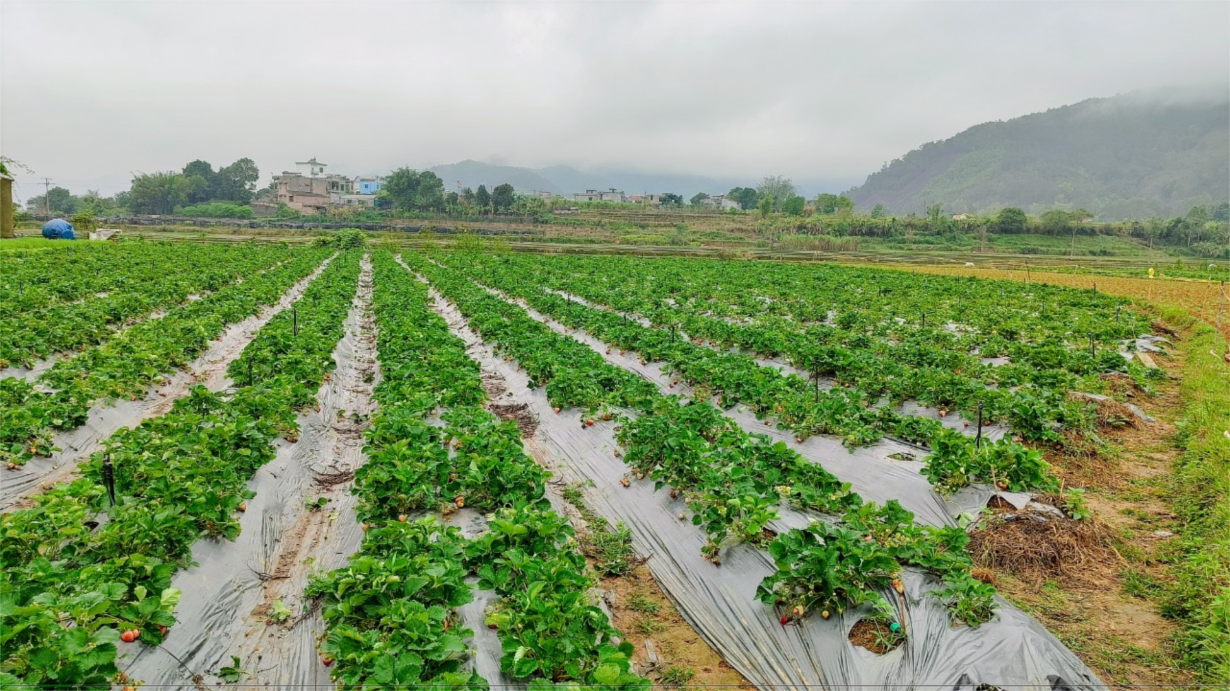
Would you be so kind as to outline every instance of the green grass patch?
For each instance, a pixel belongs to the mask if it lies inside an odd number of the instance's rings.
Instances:
[[[1172,564],[1174,579],[1165,589],[1160,600],[1162,614],[1183,624],[1177,643],[1186,663],[1210,681],[1230,679],[1230,434],[1230,369],[1222,359],[1228,344],[1215,329],[1177,309],[1162,310],[1169,323],[1191,327],[1186,346],[1187,355],[1180,392],[1184,405],[1178,440],[1183,452],[1176,462],[1168,498],[1181,530],[1164,557]]]
[[[586,555],[595,560],[594,569],[603,576],[621,576],[631,572],[636,567],[636,556],[631,545],[631,531],[622,521],[612,528],[607,520],[591,511],[583,502],[583,485],[579,483],[572,483],[563,490],[562,497],[576,508],[588,524],[588,532],[581,537],[582,546]]]
[[[1073,253],[1078,256],[1088,256],[1153,257],[1165,260],[1167,256],[1164,252],[1157,250],[1150,250],[1147,246],[1128,239],[1105,235],[1091,236],[1075,236],[1028,234],[988,234],[988,246],[996,251],[1021,254],[1062,255]]]
[[[77,241],[65,240],[52,240],[41,237],[24,237],[0,239],[0,251],[18,250],[41,249],[56,247],[65,247]]]

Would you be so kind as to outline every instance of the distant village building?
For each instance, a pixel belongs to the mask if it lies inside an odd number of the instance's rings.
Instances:
[[[975,217],[971,214],[962,213],[960,214],[956,214],[952,216],[952,220],[962,221],[966,220],[970,220]]]
[[[700,205],[708,208],[724,212],[733,209],[740,209],[741,205],[736,201],[731,199],[727,199],[725,195],[718,194],[700,201]]]
[[[359,176],[354,178],[353,183],[353,194],[358,195],[374,195],[383,187],[383,178],[379,177],[369,177]]]
[[[307,161],[295,163],[297,173],[306,177],[313,177],[322,176],[327,165],[319,162],[313,157]]]
[[[591,189],[587,190],[583,193],[574,193],[572,197],[574,201],[585,202],[590,202],[603,201],[621,203],[628,201],[623,191],[615,188],[608,188],[607,192]]]
[[[315,213],[322,212],[327,208],[329,201],[329,194],[327,181],[323,178],[309,177],[296,172],[287,171],[280,175],[274,176],[275,196],[277,203],[302,213]]]
[[[327,164],[319,162],[313,157],[307,161],[295,163],[296,171],[285,171],[280,175],[273,176],[276,204],[286,206],[297,211],[310,214],[323,212],[330,206],[372,206],[363,199],[374,195],[374,191],[364,192],[359,183],[360,179],[368,182],[366,189],[378,189],[381,182],[378,178],[360,178],[352,179],[346,176],[326,173]]]
[[[340,196],[339,205],[345,207],[373,208],[374,206],[376,195],[372,194],[349,194]]]

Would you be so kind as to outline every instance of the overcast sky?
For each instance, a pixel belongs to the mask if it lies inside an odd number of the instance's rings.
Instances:
[[[78,193],[94,187],[108,193],[127,188],[133,173],[177,169],[196,157],[221,166],[246,155],[257,162],[264,178],[314,155],[334,173],[380,173],[405,163],[418,168],[470,158],[528,166],[559,164],[729,176],[784,174],[799,180],[854,182],[925,141],[945,138],[979,122],[1013,117],[1094,97],[1176,84],[1230,85],[1230,2],[968,3],[560,3],[62,2],[0,2],[0,152]],[[30,174],[18,170],[20,200],[41,192]]]

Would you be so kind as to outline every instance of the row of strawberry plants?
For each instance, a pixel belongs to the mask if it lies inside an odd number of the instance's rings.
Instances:
[[[1121,309],[1127,302],[1092,290],[1075,290],[1048,285],[914,274],[900,271],[821,264],[716,261],[692,258],[645,258],[529,255],[514,258],[539,272],[561,277],[583,277],[590,286],[620,299],[629,299],[744,323],[766,317],[797,324],[836,324],[844,328],[859,323],[878,323],[899,339],[906,336],[923,324],[954,326],[966,351],[1001,347],[1007,341],[1033,345],[1055,338],[1077,337],[1074,345],[1083,345],[1091,332],[1099,343],[1129,337],[1148,329],[1147,317]]]
[[[257,313],[262,307],[276,302],[288,289],[314,270],[329,253],[313,250],[300,253],[295,259],[247,280],[216,291],[202,299],[174,308],[161,318],[136,325],[101,346],[56,364],[33,384],[17,378],[0,379],[0,461],[20,465],[34,455],[48,455],[53,449],[49,439],[54,430],[69,430],[83,424],[93,402],[114,398],[137,398],[178,368],[184,367],[206,350],[210,342],[220,336],[227,326]]]
[[[942,591],[955,615],[975,625],[992,616],[993,589],[969,577],[970,560],[963,549],[968,537],[959,528],[934,528],[914,525],[913,516],[894,502],[882,507],[867,504],[823,469],[763,435],[747,435],[711,405],[643,391],[644,381],[608,364],[593,350],[576,351],[577,341],[557,333],[508,302],[493,295],[456,272],[419,257],[408,257],[462,312],[483,337],[531,372],[554,372],[561,352],[606,382],[634,387],[635,393],[609,389],[596,396],[588,387],[584,396],[576,396],[574,380],[562,376],[539,379],[535,385],[545,385],[548,397],[556,405],[608,406],[631,400],[640,415],[622,422],[617,438],[627,451],[622,455],[635,474],[651,476],[659,490],[670,484],[672,495],[682,494],[693,514],[692,521],[709,536],[703,551],[716,562],[723,547],[741,541],[764,542],[766,524],[777,517],[776,506],[782,502],[841,518],[840,524],[864,540],[874,540],[872,533],[859,529],[859,516],[906,517],[891,545],[894,566],[889,575],[896,576],[903,566],[915,566],[938,573],[950,586],[951,592]],[[808,550],[803,535],[824,530],[819,523],[804,531],[791,531],[772,540],[769,546],[780,570],[763,584],[763,597],[785,608],[785,617],[800,616],[830,604],[833,610],[879,597],[871,589],[884,584],[846,582],[834,589],[824,569],[808,558],[845,559],[845,543],[815,539]],[[827,598],[795,598],[794,593],[828,592]]]
[[[754,285],[737,280],[743,273],[736,267],[715,277],[704,262],[650,266],[667,271],[668,277],[637,283],[637,275],[648,270],[641,266],[626,276],[577,258],[578,267],[540,258],[514,257],[500,260],[542,284],[649,318],[657,327],[679,328],[691,336],[768,357],[785,357],[800,369],[829,377],[873,401],[887,395],[893,401],[915,400],[944,409],[959,409],[972,419],[980,403],[987,421],[1006,421],[1027,438],[1057,440],[1056,425],[1085,428],[1091,423],[1084,406],[1065,399],[1069,389],[1100,390],[1106,385],[1099,377],[1105,371],[1127,372],[1144,386],[1155,373],[1119,356],[1116,342],[1148,329],[1147,321],[1133,312],[1110,312],[1122,307],[1122,300],[1041,286],[1042,298],[1069,307],[1044,318],[1029,311],[1038,301],[996,303],[993,320],[984,319],[991,304],[954,308],[952,298],[988,301],[960,279],[943,279],[937,287],[899,303],[900,273],[882,271],[863,276],[866,285],[843,287],[850,302],[843,304],[796,280],[785,285],[802,290],[801,296],[766,290],[780,274],[799,274],[801,269],[766,265]],[[796,305],[820,302],[827,312],[816,321],[799,323],[792,314],[764,316],[784,301]],[[724,300],[745,297],[751,292],[761,307],[755,320],[721,317]],[[912,300],[932,307],[930,322],[911,311]],[[997,366],[985,365],[979,358],[1008,354],[1011,361]],[[1025,329],[1019,322],[1028,323],[1034,342],[1018,340]],[[1086,336],[1102,344],[1095,355],[1086,346]],[[820,277],[831,268],[805,267]],[[698,297],[712,292],[723,297]],[[828,309],[840,303],[841,312]],[[721,282],[717,289],[706,281]]]
[[[134,281],[125,285],[113,287],[109,294],[12,314],[0,319],[0,369],[13,364],[27,366],[41,358],[98,344],[115,333],[117,325],[145,316],[157,310],[182,303],[192,295],[210,293],[287,258],[290,251],[277,246],[241,247],[217,245],[203,248],[185,257],[170,256],[159,261],[158,280]]]
[[[105,688],[116,676],[117,641],[159,643],[173,624],[179,593],[170,586],[173,574],[189,562],[192,545],[204,535],[233,539],[240,531],[237,516],[252,495],[246,484],[256,469],[274,457],[273,440],[293,429],[299,390],[318,386],[333,364],[320,356],[331,352],[340,335],[358,274],[358,256],[343,256],[325,271],[337,280],[314,283],[308,290],[318,308],[304,321],[288,355],[310,354],[290,360],[298,364],[252,386],[241,387],[228,397],[197,386],[165,415],[117,433],[81,468],[82,478],[34,496],[34,507],[0,515],[0,558],[6,566],[0,579],[0,620],[4,633],[4,659],[0,666],[0,680],[4,685]],[[254,345],[293,328],[288,319],[275,318],[261,332]],[[114,478],[115,504],[103,488],[107,477]],[[255,347],[269,359],[279,355]]]
[[[526,300],[530,306],[570,327],[581,329],[612,346],[639,353],[647,360],[666,362],[683,380],[717,394],[722,405],[744,404],[763,417],[774,415],[801,439],[816,434],[838,434],[851,446],[875,442],[883,433],[933,447],[926,473],[936,486],[950,491],[975,481],[998,482],[1014,490],[1055,489],[1056,483],[1040,453],[1010,440],[989,441],[977,446],[972,438],[943,427],[938,421],[898,413],[886,407],[873,407],[868,399],[856,391],[839,388],[824,391],[796,375],[780,373],[777,369],[759,364],[749,355],[701,346],[675,336],[674,332],[645,326],[610,311],[590,307],[546,291],[501,263],[452,257],[445,260],[486,281],[510,295]]]
[[[0,255],[0,293],[5,297],[0,303],[0,319],[57,305],[94,297],[98,293],[120,292],[160,280],[165,277],[168,265],[191,261],[198,247],[183,243],[124,242],[120,243],[79,243],[37,252],[19,253],[6,252]]]
[[[315,579],[307,594],[321,599],[328,628],[322,655],[338,664],[333,676],[347,688],[418,684],[479,689],[487,683],[461,667],[468,631],[456,629],[456,608],[473,598],[463,579],[472,572],[479,576],[479,586],[493,589],[502,597],[487,623],[497,630],[503,646],[502,667],[508,676],[539,686],[555,681],[626,687],[648,685],[630,673],[629,649],[611,644],[616,633],[603,614],[586,600],[591,582],[566,522],[548,511],[544,498],[546,473],[524,454],[515,424],[500,422],[481,406],[485,399],[477,365],[465,354],[465,346],[430,309],[427,290],[387,254],[377,254],[374,308],[377,314],[382,381],[375,393],[381,408],[368,432],[368,462],[355,474],[360,517],[367,531],[363,545],[348,567]],[[407,513],[442,506],[448,511],[464,505],[495,512],[489,534],[469,542],[434,518],[407,522]],[[428,417],[442,412],[445,427],[429,424]]]

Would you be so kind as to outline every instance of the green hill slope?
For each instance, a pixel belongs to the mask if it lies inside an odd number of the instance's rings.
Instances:
[[[893,214],[922,213],[927,205],[939,202],[947,212],[993,212],[1005,206],[1018,206],[1033,214],[1057,207],[1085,208],[1104,220],[1184,215],[1193,205],[1221,203],[1230,197],[1230,99],[1224,93],[1216,96],[1176,90],[1144,92],[1087,101],[1007,121],[980,124],[944,141],[928,143],[870,175],[864,184],[846,193],[861,210],[880,204]]]

